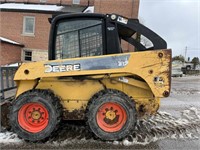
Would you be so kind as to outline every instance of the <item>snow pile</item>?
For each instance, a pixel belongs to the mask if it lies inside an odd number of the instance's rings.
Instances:
[[[64,8],[63,6],[51,5],[46,5],[32,4],[28,4],[12,3],[3,3],[5,4],[0,4],[0,9],[13,9],[17,10],[15,9],[26,10],[33,10],[48,11],[60,11]]]
[[[19,139],[17,135],[11,132],[5,131],[7,132],[0,132],[0,144],[7,144],[5,145],[14,144],[22,144],[23,142],[23,140]]]

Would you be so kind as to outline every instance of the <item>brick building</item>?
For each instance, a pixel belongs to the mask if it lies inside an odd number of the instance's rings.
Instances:
[[[21,61],[34,61],[47,60],[48,48],[48,41],[50,26],[48,19],[55,15],[62,13],[88,12],[88,10],[94,10],[95,13],[116,13],[131,18],[137,18],[138,16],[139,0],[0,0],[0,10],[1,8],[0,17],[0,37],[13,41],[17,43],[21,43],[21,46],[15,44],[7,43],[12,49],[21,49],[21,53],[17,52],[20,50],[16,50],[17,53],[12,52],[8,53],[10,55],[5,55],[8,59],[16,57],[17,59],[13,59],[13,61],[7,61],[3,62],[1,57],[0,65],[7,63],[13,63],[14,60],[17,62],[21,57]],[[11,49],[4,46],[6,43],[1,41],[1,46],[0,53],[1,53],[0,57],[4,56],[5,51],[9,51]],[[126,43],[123,43],[123,49],[126,51],[131,51],[134,49]]]
[[[11,63],[21,62],[21,49],[25,46],[22,44],[18,43],[14,41],[9,40],[5,38],[0,37],[1,44],[0,45],[0,57],[1,55],[0,63],[1,65],[5,65]]]

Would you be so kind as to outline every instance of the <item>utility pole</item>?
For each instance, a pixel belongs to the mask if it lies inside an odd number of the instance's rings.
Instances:
[[[187,59],[186,60],[187,49],[187,45],[185,48],[185,63]]]

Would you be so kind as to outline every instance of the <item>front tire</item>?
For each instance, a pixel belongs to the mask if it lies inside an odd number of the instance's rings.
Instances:
[[[87,110],[86,117],[89,128],[96,136],[103,140],[108,140],[112,141],[115,140],[119,140],[125,137],[131,133],[135,128],[137,117],[136,118],[136,113],[135,104],[133,100],[128,97],[128,96],[121,92],[116,90],[103,90],[95,95],[91,100],[88,105]]]
[[[32,90],[27,92],[26,92],[19,96],[13,103],[10,112],[10,123],[13,131],[18,134],[18,136],[26,140],[33,142],[42,141],[46,141],[49,137],[55,133],[59,126],[61,120],[62,112],[62,107],[60,103],[60,101],[51,91],[47,90]]]

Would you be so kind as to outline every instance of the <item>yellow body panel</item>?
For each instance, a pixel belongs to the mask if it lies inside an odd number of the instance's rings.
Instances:
[[[67,119],[81,119],[88,102],[94,94],[104,89],[115,89],[124,92],[136,102],[136,106],[140,116],[155,113],[159,107],[160,98],[168,96],[170,91],[171,61],[171,50],[158,50],[156,51],[135,52],[123,54],[107,55],[92,57],[79,58],[59,60],[29,63],[22,64],[15,75],[14,80],[17,82],[18,88],[16,95],[17,97],[24,92],[34,88],[39,89],[51,89],[61,100],[61,102],[65,110]],[[102,60],[100,59],[110,62],[110,58],[115,61],[109,68],[105,68],[98,64],[97,63],[97,68],[87,68],[85,65],[93,66],[93,62]],[[77,117],[69,117],[69,114],[76,112]]]

